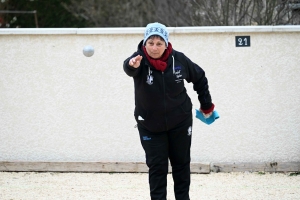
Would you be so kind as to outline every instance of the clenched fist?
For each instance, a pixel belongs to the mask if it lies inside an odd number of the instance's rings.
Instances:
[[[135,57],[130,59],[129,61],[129,65],[132,67],[137,68],[140,66],[140,63],[143,57],[139,55]]]

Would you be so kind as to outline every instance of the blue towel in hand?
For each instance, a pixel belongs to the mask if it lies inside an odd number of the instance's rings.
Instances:
[[[219,118],[219,115],[217,111],[213,111],[212,115],[210,117],[206,118],[205,118],[203,113],[200,111],[196,109],[195,108],[196,112],[196,118],[197,118],[203,122],[208,125],[212,124],[215,120]]]

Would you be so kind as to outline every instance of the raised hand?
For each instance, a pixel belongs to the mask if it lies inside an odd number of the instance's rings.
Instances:
[[[129,61],[129,65],[135,68],[138,68],[140,65],[140,63],[143,57],[139,55],[138,55],[135,57],[130,59]]]

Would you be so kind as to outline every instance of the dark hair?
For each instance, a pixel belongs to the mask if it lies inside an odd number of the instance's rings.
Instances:
[[[157,35],[154,35],[150,36],[145,42],[145,46],[146,44],[146,43],[149,39],[153,39],[158,38],[165,43],[165,41],[161,36]]]

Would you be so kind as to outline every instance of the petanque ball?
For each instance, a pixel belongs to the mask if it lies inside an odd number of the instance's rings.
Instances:
[[[94,52],[94,48],[90,45],[88,45],[83,48],[83,53],[86,57],[90,57],[93,56]]]

